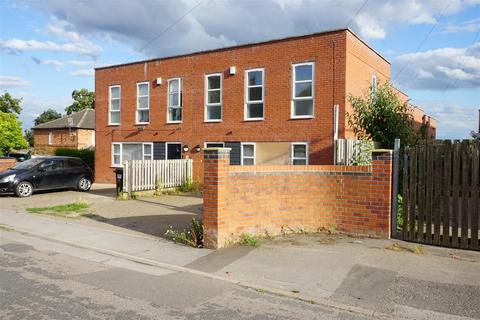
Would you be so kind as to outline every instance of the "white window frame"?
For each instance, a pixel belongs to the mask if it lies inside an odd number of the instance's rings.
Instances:
[[[265,116],[265,105],[264,101],[265,87],[265,73],[264,68],[257,68],[245,70],[245,83],[244,102],[245,100],[244,107],[244,121],[255,121],[264,120]],[[250,104],[258,104],[262,102],[263,108],[262,106],[262,111],[263,117],[248,117],[248,108]],[[259,70],[262,74],[262,85],[248,85],[248,76],[249,72],[258,72]],[[260,86],[262,89],[262,95],[261,100],[249,100],[249,96],[248,93],[250,88],[255,88]]]
[[[213,73],[211,74],[206,74],[205,77],[205,92],[204,90],[205,98],[204,118],[204,122],[221,122],[223,117],[222,96],[223,82],[222,73]],[[209,91],[215,91],[219,89],[209,89],[208,86],[208,77],[219,76],[220,78],[220,102],[218,103],[208,103],[208,95]],[[207,111],[209,106],[220,106],[220,119],[208,119],[207,116],[208,112]]]
[[[178,77],[174,78],[168,79],[167,84],[167,123],[182,123],[183,119],[183,109],[182,102],[183,104],[182,93],[183,88],[182,83],[182,78]],[[178,105],[174,106],[175,105],[171,105],[170,96],[170,83],[174,81],[178,81],[178,94],[179,98],[178,101]],[[181,120],[170,120],[170,109],[180,109],[181,111]]]
[[[51,131],[49,131],[48,136],[48,145],[53,145],[53,132]]]
[[[136,124],[138,125],[149,124],[150,122],[150,83],[148,82],[139,82],[135,85],[137,86],[136,105]],[[146,83],[148,90],[147,96],[146,94],[147,100],[147,108],[139,108],[139,98],[142,97],[146,97],[144,96],[140,96],[139,93],[139,89],[140,85],[145,85]],[[149,114],[149,121],[147,122],[139,122],[139,112],[142,111],[146,111],[144,110],[148,110]]]
[[[372,98],[376,97],[377,89],[377,78],[375,74],[372,74],[371,87],[372,85]]]
[[[292,64],[292,89],[291,112],[291,119],[305,119],[314,118],[315,114],[315,62],[304,62],[302,63]],[[295,115],[295,101],[301,101],[304,100],[312,100],[312,115]],[[306,83],[311,81],[312,87],[312,95],[309,97],[295,97],[295,83]],[[302,80],[296,81],[296,67],[301,66],[305,66],[303,65],[308,65],[312,67],[312,80]]]
[[[209,142],[204,142],[204,148],[208,148],[208,146],[206,145],[211,144],[222,144],[222,148],[226,147],[225,146],[225,142],[219,142],[211,141],[207,141]]]
[[[241,165],[244,165],[244,153],[243,149],[244,145],[253,145],[253,160],[253,165],[256,165],[256,143],[254,142],[242,142],[241,145]],[[248,156],[247,158],[252,158],[252,157]]]
[[[168,145],[173,144],[178,144],[176,145],[180,144],[181,158],[182,160],[183,156],[183,146],[182,142],[179,142],[171,141],[169,142],[165,142],[165,160],[168,160]]]
[[[308,142],[292,142],[291,145],[291,165],[294,165],[294,160],[306,160],[305,165],[308,165],[309,163],[309,146]],[[294,146],[298,146],[296,145],[305,146],[306,153],[305,158],[301,157],[295,157],[294,154]]]
[[[121,86],[119,85],[111,85],[113,86],[109,86],[109,104],[108,123],[110,125],[120,125],[120,122],[116,123],[113,123],[111,120],[111,113],[113,112],[117,112],[120,114],[119,118],[121,122]],[[119,97],[117,98],[112,98],[112,97],[111,93],[113,88],[117,88],[118,86],[119,90]],[[117,110],[112,110],[112,99],[114,100],[118,100],[119,102],[119,109]]]
[[[123,145],[128,144],[141,144],[142,146],[142,160],[153,160],[153,142],[112,142],[111,151],[111,166],[114,167],[122,167],[123,165]],[[151,147],[151,158],[149,159],[145,159],[145,145],[150,145]],[[114,154],[114,145],[120,145],[120,153],[118,154]],[[115,164],[114,161],[114,155],[119,155],[120,157],[120,164]]]

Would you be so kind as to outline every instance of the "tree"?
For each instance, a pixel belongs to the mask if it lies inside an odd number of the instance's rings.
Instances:
[[[33,147],[34,145],[34,135],[32,130],[28,130],[28,129],[24,131],[24,139],[26,140],[30,147]]]
[[[28,147],[28,143],[24,138],[22,133],[21,122],[17,118],[16,114],[1,112],[0,110],[0,156],[7,154],[11,150],[26,148]]]
[[[4,94],[0,96],[0,111],[6,113],[13,113],[20,114],[20,113],[22,109],[20,105],[22,98],[18,99],[14,98],[7,92],[4,93]]]
[[[353,129],[356,136],[360,139],[367,139],[380,142],[382,147],[393,149],[395,138],[400,138],[403,145],[414,144],[417,138],[417,134],[414,129],[414,121],[407,102],[403,103],[399,99],[396,92],[389,83],[379,84],[375,95],[373,95],[371,86],[362,96],[357,97],[349,94],[348,99],[353,109],[353,113],[348,115],[348,123]]]
[[[34,121],[35,126],[36,126],[43,123],[58,119],[62,117],[61,113],[58,112],[50,108],[40,114]]]
[[[75,101],[70,106],[66,107],[65,111],[66,111],[67,115],[71,114],[71,113],[80,111],[89,108],[94,108],[95,94],[95,93],[90,91],[84,88],[79,90],[74,90],[72,93],[72,99]]]

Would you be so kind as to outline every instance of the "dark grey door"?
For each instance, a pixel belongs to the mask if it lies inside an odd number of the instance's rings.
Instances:
[[[167,146],[166,159],[170,160],[171,159],[181,159],[182,153],[181,146],[182,148],[181,143],[167,143],[166,146]]]

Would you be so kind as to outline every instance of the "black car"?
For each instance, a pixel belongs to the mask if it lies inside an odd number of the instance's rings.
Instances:
[[[0,173],[0,193],[13,193],[20,197],[29,197],[34,191],[69,188],[74,188],[80,191],[88,191],[92,185],[93,179],[93,172],[81,159],[73,157],[36,157],[19,163],[6,171]]]

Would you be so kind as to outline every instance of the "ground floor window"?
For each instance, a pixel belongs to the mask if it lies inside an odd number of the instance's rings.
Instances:
[[[205,142],[205,148],[224,148],[224,142]]]
[[[242,143],[241,150],[241,164],[244,165],[255,165],[255,143]]]
[[[153,160],[153,143],[112,143],[112,166],[121,166],[125,161],[132,160]]]
[[[308,163],[308,147],[307,143],[292,143],[291,152],[291,157],[293,166],[294,165],[307,165]]]

